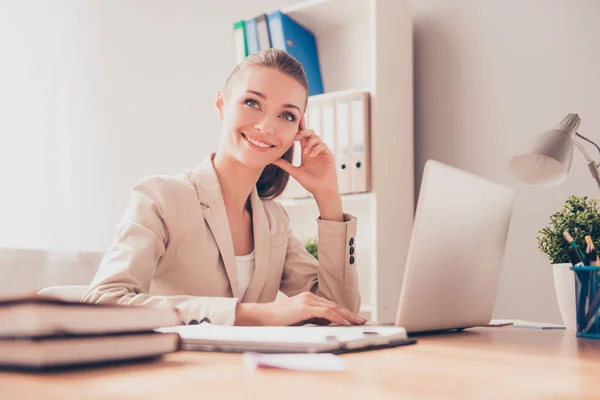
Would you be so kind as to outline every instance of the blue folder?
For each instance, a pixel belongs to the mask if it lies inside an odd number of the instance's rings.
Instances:
[[[259,51],[259,44],[257,30],[256,19],[252,18],[245,21],[245,33],[247,44],[248,55],[252,54]]]
[[[279,11],[275,11],[267,15],[267,19],[271,37],[271,43],[273,48],[283,49],[298,60],[302,65],[308,80],[309,89],[308,96],[323,94],[323,87],[319,63],[315,38],[313,34],[288,16]]]

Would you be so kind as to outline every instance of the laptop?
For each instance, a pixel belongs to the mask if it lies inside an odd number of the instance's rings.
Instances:
[[[514,189],[438,161],[428,160],[425,164],[407,257],[394,326],[405,328],[408,333],[417,333],[466,328],[488,324],[492,317],[512,212],[514,199]]]
[[[415,333],[459,329],[488,324],[492,315],[513,205],[514,191],[510,188],[437,161],[429,160],[425,165],[413,227],[395,322],[387,324],[370,323],[366,326],[288,327],[225,327],[206,324],[161,328],[161,332],[178,332],[182,338],[184,350],[239,352],[250,351],[265,353],[312,353],[327,352],[338,353],[403,345],[415,343],[415,339],[407,337],[409,333]]]

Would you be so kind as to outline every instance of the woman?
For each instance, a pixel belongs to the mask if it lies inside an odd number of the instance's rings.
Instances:
[[[174,177],[158,176],[143,179],[134,186],[130,202],[115,236],[83,301],[94,303],[110,303],[177,308],[183,324],[194,324],[207,321],[213,324],[236,325],[290,325],[313,322],[347,325],[366,323],[365,319],[357,315],[360,304],[357,273],[353,253],[357,219],[343,212],[337,185],[336,167],[332,153],[314,132],[305,128],[304,114],[307,104],[307,82],[303,69],[297,60],[282,50],[270,49],[253,54],[233,70],[216,99],[216,107],[223,126],[219,149],[192,171]],[[319,262],[314,259],[290,230],[288,218],[283,208],[274,200],[284,189],[290,174],[313,195],[321,213],[317,221]],[[302,152],[301,167],[291,166],[294,141],[300,141]],[[279,290],[290,298],[274,302]]]

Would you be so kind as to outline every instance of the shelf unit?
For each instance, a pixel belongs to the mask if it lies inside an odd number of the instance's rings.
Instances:
[[[374,320],[393,320],[395,316],[414,215],[413,104],[413,57],[412,14],[409,0],[306,0],[281,9],[282,13],[286,14],[312,32],[317,42],[319,60],[325,93],[357,89],[370,91],[370,121],[371,193],[342,195],[344,211],[357,216],[356,255],[362,301],[361,312]],[[290,218],[291,228],[295,235],[301,239],[316,235],[318,211],[314,199],[281,200]]]

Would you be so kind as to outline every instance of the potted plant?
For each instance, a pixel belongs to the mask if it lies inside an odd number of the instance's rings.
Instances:
[[[309,237],[305,240],[304,245],[306,249],[306,250],[318,260],[318,252],[317,237]]]
[[[538,231],[539,235],[537,238],[539,250],[546,255],[552,264],[555,290],[560,311],[564,324],[570,329],[576,329],[575,304],[575,290],[574,273],[570,270],[571,264],[567,254],[568,244],[563,235],[564,230],[568,232],[582,249],[586,247],[585,236],[590,235],[595,247],[599,250],[600,230],[600,213],[598,209],[598,200],[589,198],[585,196],[581,197],[572,195],[567,199],[562,208],[551,215],[549,225]]]

